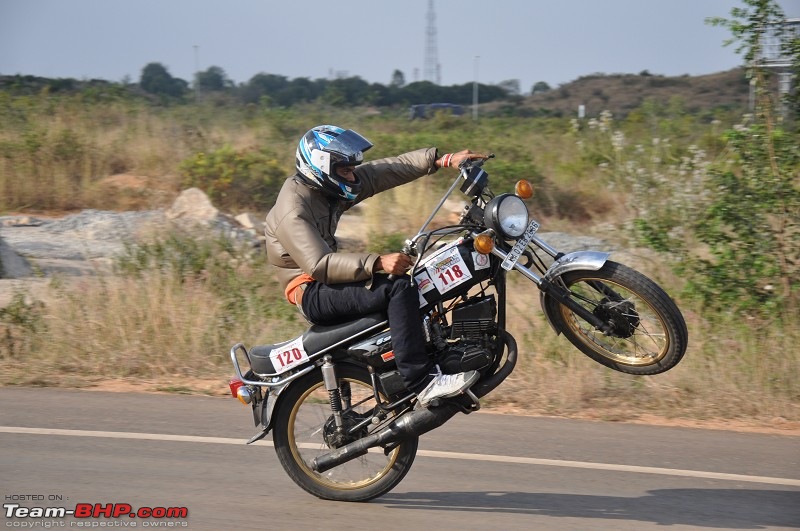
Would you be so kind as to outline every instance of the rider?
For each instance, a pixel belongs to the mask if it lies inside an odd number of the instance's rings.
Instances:
[[[393,157],[363,163],[363,153],[374,145],[357,132],[330,125],[320,125],[308,131],[300,140],[296,153],[296,174],[285,180],[274,206],[267,215],[265,227],[266,243],[269,262],[278,267],[278,279],[289,302],[296,305],[307,320],[317,324],[329,325],[377,312],[386,312],[392,333],[392,344],[397,366],[408,389],[415,393],[421,405],[425,407],[432,399],[454,396],[468,389],[480,376],[476,371],[443,375],[438,366],[432,365],[426,352],[419,310],[419,296],[406,273],[414,262],[408,255],[398,252],[380,255],[373,253],[339,253],[334,235],[341,215],[355,204],[378,193],[436,172],[441,167],[456,167],[466,160],[487,159],[484,155],[465,150],[440,156],[435,148],[421,149]]]

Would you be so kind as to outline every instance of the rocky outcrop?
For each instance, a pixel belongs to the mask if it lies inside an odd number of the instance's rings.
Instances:
[[[20,278],[32,276],[33,271],[27,260],[19,255],[0,237],[0,278]]]
[[[206,194],[201,190],[197,188],[190,188],[182,192],[176,199],[173,204],[165,213],[166,218],[170,220],[188,220],[202,224],[211,224],[217,221],[220,215],[220,211],[214,207]]]

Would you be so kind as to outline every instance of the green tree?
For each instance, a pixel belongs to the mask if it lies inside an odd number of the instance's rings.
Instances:
[[[532,88],[531,93],[532,94],[542,93],[551,90],[551,88],[548,83],[544,81],[540,81],[536,83],[535,83]]]
[[[165,66],[157,62],[146,64],[142,71],[139,84],[142,90],[151,94],[164,96],[179,97],[184,95],[188,88],[188,83],[181,79],[172,77]]]
[[[202,72],[198,72],[195,77],[195,85],[202,92],[219,92],[232,87],[234,83],[230,80],[229,80],[225,72],[221,67],[216,66],[212,66]]]
[[[390,84],[390,87],[401,88],[406,85],[405,77],[402,71],[396,69],[394,70]]]
[[[521,95],[521,88],[519,79],[509,79],[511,80],[506,80],[499,83],[498,87],[502,88],[510,96],[517,96]]]

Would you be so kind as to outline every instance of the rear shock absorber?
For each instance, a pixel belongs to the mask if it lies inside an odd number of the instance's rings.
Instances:
[[[343,424],[342,419],[342,399],[335,371],[335,366],[330,355],[323,358],[324,362],[321,368],[324,384],[329,396],[330,405],[337,431],[341,432]]]

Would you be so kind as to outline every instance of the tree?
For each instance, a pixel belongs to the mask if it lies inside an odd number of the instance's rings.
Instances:
[[[549,84],[544,81],[539,81],[533,85],[531,92],[532,96],[534,94],[546,92],[551,90]]]
[[[228,79],[224,70],[217,66],[212,66],[202,72],[198,72],[195,77],[195,85],[202,92],[219,92],[231,87],[233,85],[232,81]]]
[[[186,92],[188,88],[188,83],[182,79],[176,78],[170,75],[166,67],[160,63],[154,62],[146,65],[142,71],[139,84],[143,91],[156,95],[178,97],[183,96]]]
[[[511,80],[506,80],[499,83],[498,87],[502,88],[510,96],[518,96],[521,94],[521,90],[520,83],[519,79],[509,79]]]
[[[800,138],[783,127],[776,117],[768,70],[761,63],[765,38],[770,30],[777,28],[783,51],[800,54],[781,30],[785,19],[784,13],[775,0],[742,0],[747,7],[732,9],[733,19],[711,18],[709,24],[728,28],[734,37],[725,44],[738,43],[737,53],[743,54],[748,74],[755,89],[755,111],[751,121],[726,134],[732,158],[711,167],[708,191],[712,199],[694,227],[698,239],[708,247],[713,258],[696,260],[708,277],[705,285],[733,306],[755,311],[784,313],[796,311],[800,297],[800,186],[797,179],[800,166]],[[800,62],[800,55],[792,57],[793,64]]]
[[[396,69],[394,70],[390,84],[390,87],[398,88],[402,88],[406,84],[404,75],[402,71]]]
[[[371,103],[371,92],[368,83],[359,77],[352,77],[340,78],[330,81],[326,86],[322,96],[326,104],[337,106],[342,105],[351,105],[349,106],[363,105]]]

